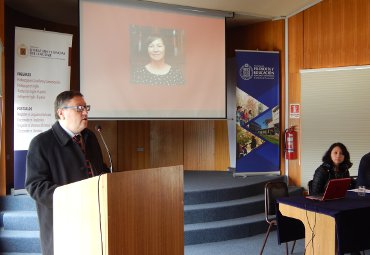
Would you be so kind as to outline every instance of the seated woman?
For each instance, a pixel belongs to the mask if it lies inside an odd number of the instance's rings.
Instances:
[[[322,159],[323,162],[315,171],[312,183],[312,189],[311,191],[312,195],[319,195],[323,194],[330,179],[346,178],[350,177],[349,168],[353,165],[350,159],[350,155],[347,149],[344,144],[340,143],[333,143],[329,148],[324,155]]]

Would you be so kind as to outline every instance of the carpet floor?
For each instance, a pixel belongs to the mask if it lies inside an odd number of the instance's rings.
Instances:
[[[212,243],[209,243],[185,246],[184,255],[258,255],[260,252],[265,235],[266,234],[261,234],[246,238],[244,238]],[[285,244],[279,245],[277,240],[276,231],[272,231],[267,241],[263,254],[266,255],[285,255]],[[305,249],[304,239],[299,239],[296,243],[293,254],[296,255],[304,255],[304,247]],[[291,241],[289,244],[289,254],[293,243]],[[365,255],[370,255],[370,250],[365,251]],[[319,255],[326,255],[324,254],[316,254]]]

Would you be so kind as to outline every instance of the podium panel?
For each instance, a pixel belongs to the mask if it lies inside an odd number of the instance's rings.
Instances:
[[[70,184],[57,188],[54,194],[54,245],[55,255],[75,254],[126,255],[179,255],[184,254],[184,231],[183,182],[183,165],[167,167],[119,172],[106,174]]]

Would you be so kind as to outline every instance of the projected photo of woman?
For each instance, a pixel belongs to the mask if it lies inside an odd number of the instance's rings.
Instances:
[[[136,84],[163,85],[180,85],[184,84],[184,79],[182,71],[178,66],[172,64],[167,61],[167,55],[173,55],[170,57],[174,58],[178,49],[173,47],[169,47],[170,44],[166,42],[166,35],[159,33],[148,35],[144,42],[138,41],[138,46],[137,51],[143,56],[140,60],[146,59],[145,63],[133,65],[132,82]],[[167,53],[172,49],[172,54]],[[143,34],[139,34],[140,36]]]

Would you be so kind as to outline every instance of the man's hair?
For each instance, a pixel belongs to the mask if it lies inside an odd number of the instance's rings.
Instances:
[[[74,98],[75,97],[83,97],[83,95],[78,91],[73,91],[69,90],[71,91],[64,91],[59,94],[56,98],[54,103],[55,117],[58,121],[59,117],[57,111],[64,106],[70,100]]]

